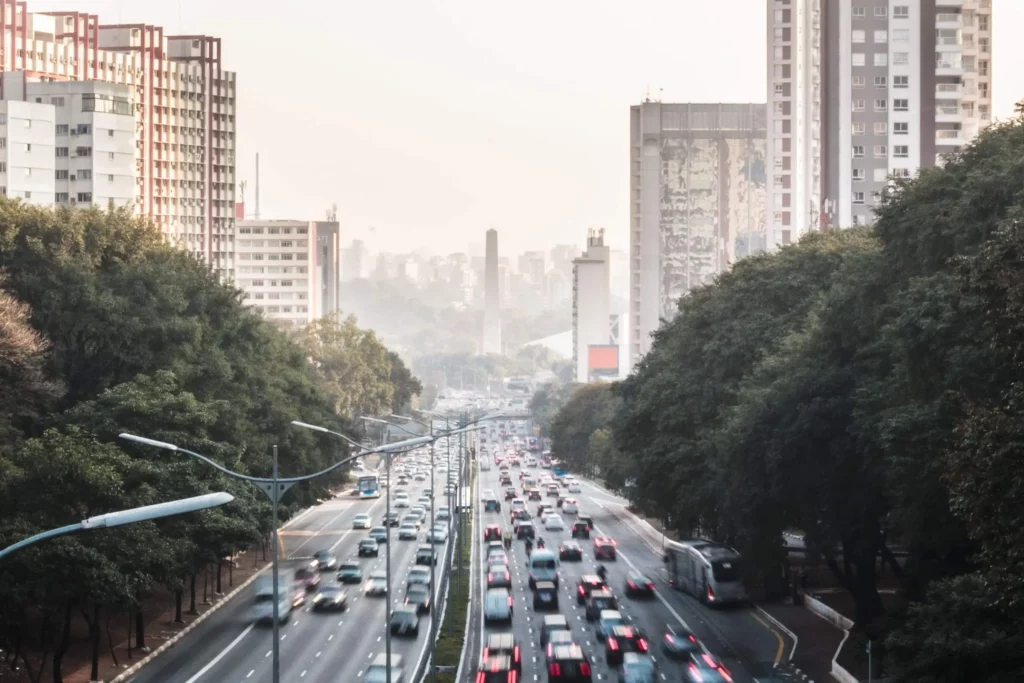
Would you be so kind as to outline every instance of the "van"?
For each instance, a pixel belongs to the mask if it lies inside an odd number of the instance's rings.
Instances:
[[[479,459],[479,467],[480,471],[491,471],[491,466],[490,461],[487,459]]]
[[[529,580],[529,585],[530,589],[535,589],[537,581],[550,581],[557,587],[559,579],[558,567],[559,563],[556,555],[552,551],[546,550],[535,550],[531,555],[528,562]]]

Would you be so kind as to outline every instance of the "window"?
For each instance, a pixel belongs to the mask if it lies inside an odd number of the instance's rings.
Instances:
[[[32,127],[32,121],[29,119],[25,119],[24,124],[24,128],[29,129],[33,128]]]
[[[857,67],[861,67],[865,66],[865,53],[852,53],[852,66]]]
[[[910,59],[909,52],[893,52],[893,65],[909,65]]]
[[[865,110],[866,104],[865,100],[861,99],[854,99],[852,105],[852,109],[856,112],[860,112]]]
[[[68,147],[56,147],[55,150],[55,157],[67,157],[69,153]]]
[[[69,193],[64,192],[55,193],[55,203],[65,203],[69,201]]]
[[[878,44],[886,44],[888,41],[888,34],[887,30],[874,30],[874,42]]]
[[[874,16],[877,18],[884,18],[888,16],[887,7],[885,6],[876,6],[874,9]]]
[[[852,17],[856,19],[857,18],[865,18],[865,8],[860,6],[856,6],[852,8]]]
[[[857,136],[861,136],[865,134],[865,124],[861,122],[855,122],[852,126],[852,134]]]
[[[876,89],[887,89],[887,76],[874,76],[874,85]]]
[[[984,98],[988,98],[989,94],[989,84],[983,82],[978,84],[979,93],[979,97]]]
[[[859,205],[863,205],[865,202],[865,192],[853,192],[853,203]]]
[[[874,58],[873,62],[875,67],[883,67],[888,65],[888,57],[887,53],[874,53],[873,58]]]
[[[77,124],[75,131],[77,134],[86,135],[91,132],[91,126],[88,124]]]
[[[852,43],[864,43],[866,39],[866,35],[864,30],[852,30]]]
[[[774,84],[774,94],[780,96],[784,94],[784,84],[778,83]]]
[[[86,192],[81,192],[77,194],[77,202],[92,202],[92,193]]]
[[[853,168],[853,182],[861,182],[865,180],[865,169],[859,168]]]
[[[910,38],[910,29],[894,29],[892,32],[892,42],[897,43],[904,43],[909,42]]]
[[[874,145],[874,158],[887,158],[887,145]]]
[[[912,175],[909,168],[900,168],[892,170],[892,175],[901,178],[908,178]]]
[[[877,112],[883,112],[887,110],[887,99],[874,99],[874,110]]]
[[[909,100],[905,99],[893,99],[893,111],[909,111]]]
[[[978,31],[989,31],[989,16],[980,14],[977,16],[978,22]]]
[[[65,97],[51,97],[51,104],[56,107],[61,107],[65,106]]]
[[[114,175],[112,174],[108,174],[108,183],[110,183],[114,182]]]
[[[1,139],[0,137],[0,149],[5,148],[6,148],[7,144],[6,145],[7,141],[6,137],[2,137]]]
[[[65,136],[69,134],[69,126],[66,124],[59,124],[55,126],[55,135],[60,136]]]
[[[980,76],[989,76],[989,60],[979,60],[978,65],[978,72]]]
[[[865,76],[853,76],[853,88],[857,89],[861,89],[865,87]]]
[[[76,156],[83,157],[88,157],[92,156],[92,147],[76,147]]]
[[[896,135],[909,135],[909,122],[894,122],[893,127],[893,133]]]
[[[251,282],[251,286],[256,286],[260,287],[265,285],[264,280],[260,279],[262,280],[252,280]]]
[[[886,135],[888,131],[888,127],[886,122],[875,122],[873,129],[875,135]]]
[[[885,182],[887,177],[887,168],[874,168],[873,171],[873,182]]]
[[[904,89],[909,87],[909,76],[903,75],[898,75],[893,77],[893,87],[896,88]]]
[[[860,145],[854,145],[852,149],[852,154],[854,158],[862,158],[865,154],[865,150],[864,146]]]
[[[32,195],[31,191],[25,191],[24,196],[25,199],[31,199]]]
[[[32,144],[30,143],[26,143],[25,146],[25,151],[27,152],[31,152],[32,150]]]
[[[893,7],[893,18],[898,19],[904,19],[909,18],[909,6],[905,5],[897,5]]]
[[[56,169],[55,172],[55,180],[67,180],[69,176],[69,171],[66,169]]]
[[[108,129],[108,137],[113,137],[114,135],[114,130],[112,129]]]
[[[909,158],[909,147],[906,145],[894,145],[893,150],[893,156],[896,158]]]
[[[88,169],[81,169],[76,172],[77,180],[90,180],[92,177],[92,171]]]
[[[6,162],[0,162],[0,173],[6,173],[7,169],[7,165]]]
[[[113,152],[108,152],[108,160],[114,160],[115,158],[115,153]]]

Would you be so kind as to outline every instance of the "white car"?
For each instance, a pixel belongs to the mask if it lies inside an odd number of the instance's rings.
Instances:
[[[435,524],[431,531],[427,532],[427,541],[434,543],[443,543],[447,541],[448,533],[447,525],[443,524]]]
[[[578,513],[578,502],[574,499],[566,499],[562,506],[562,512],[565,514],[574,514],[574,515]]]
[[[393,506],[397,508],[408,508],[410,505],[410,500],[407,494],[400,493],[395,496],[393,503]]]
[[[416,526],[407,522],[401,526],[398,534],[399,540],[416,540],[418,536]]]
[[[359,513],[354,517],[352,527],[354,529],[370,529],[372,525],[370,515],[366,513]]]
[[[544,521],[545,530],[550,531],[563,531],[565,527],[562,518],[556,514],[549,514]]]
[[[568,489],[569,493],[582,493],[581,485],[577,482],[574,481],[569,484]]]

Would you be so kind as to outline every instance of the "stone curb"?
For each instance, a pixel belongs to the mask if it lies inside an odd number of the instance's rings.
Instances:
[[[223,597],[174,636],[154,650],[144,658],[115,677],[108,683],[123,683],[152,661],[172,647],[180,640],[249,585],[273,564],[268,562],[239,586]],[[306,509],[291,519],[280,528],[284,529],[298,521],[314,509],[315,506]]]

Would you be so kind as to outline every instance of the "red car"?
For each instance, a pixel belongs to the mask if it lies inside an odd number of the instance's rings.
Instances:
[[[498,525],[489,525],[485,528],[484,535],[484,540],[485,542],[493,540],[500,541],[502,540],[502,528]]]
[[[616,548],[616,542],[612,539],[608,537],[596,537],[593,541],[593,551],[595,560],[603,559],[616,560],[617,555]]]

